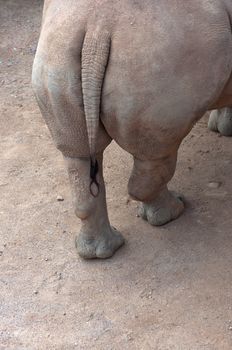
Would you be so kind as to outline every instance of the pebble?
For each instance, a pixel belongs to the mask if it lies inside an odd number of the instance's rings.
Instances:
[[[127,336],[126,336],[128,341],[133,341],[135,339],[131,336],[133,335],[127,334]]]
[[[60,195],[57,196],[57,201],[64,201],[64,198]]]
[[[208,187],[215,189],[219,188],[221,185],[221,183],[219,182],[209,182],[208,185]]]

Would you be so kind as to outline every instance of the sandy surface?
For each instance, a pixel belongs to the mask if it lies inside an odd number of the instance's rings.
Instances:
[[[42,2],[38,0],[0,0],[0,228],[0,350],[60,350],[85,349],[124,350],[128,349],[183,350],[232,350],[232,212],[231,203],[232,139],[220,137],[206,129],[207,118],[201,120],[184,142],[180,150],[177,171],[170,187],[181,192],[186,196],[188,203],[185,213],[180,219],[161,228],[153,228],[136,216],[136,202],[127,202],[127,182],[131,167],[131,158],[113,142],[105,153],[105,173],[109,212],[112,224],[124,234],[127,243],[112,259],[104,261],[83,261],[77,256],[74,245],[74,238],[79,229],[80,225],[73,212],[67,175],[61,155],[55,148],[35,102],[30,85],[30,72],[40,25]],[[212,182],[218,182],[220,187],[208,184]],[[57,201],[57,196],[62,196],[65,201]]]

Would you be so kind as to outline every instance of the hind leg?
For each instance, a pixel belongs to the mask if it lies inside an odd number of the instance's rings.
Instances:
[[[184,204],[181,197],[167,189],[167,184],[174,174],[176,162],[176,153],[167,158],[161,159],[154,161],[142,161],[134,158],[134,167],[129,181],[128,188],[129,194],[135,199],[142,202],[139,209],[139,215],[146,220],[152,225],[157,226],[163,225],[180,216],[184,209]]]
[[[225,108],[221,109],[212,111],[209,118],[208,127],[211,130],[219,133],[224,136],[232,136],[232,108]]]
[[[97,157],[99,165],[98,182],[100,186],[99,189],[99,193],[97,197],[92,196],[89,189],[89,172],[90,166],[88,158],[65,158],[69,174],[73,197],[76,216],[81,219],[82,225],[80,233],[76,240],[76,247],[80,256],[84,258],[106,258],[111,257],[114,253],[124,242],[122,235],[115,229],[110,226],[107,212],[104,181],[102,171],[102,162],[103,156],[101,152]]]
[[[68,169],[74,202],[76,215],[81,219],[82,225],[80,233],[76,241],[77,250],[80,256],[84,258],[107,258],[113,255],[114,253],[124,242],[123,238],[120,233],[111,227],[109,221],[107,212],[104,181],[102,171],[102,153],[111,140],[101,124],[99,130],[97,149],[97,157],[99,164],[98,182],[100,185],[99,195],[95,198],[90,192],[90,167],[88,142],[85,119],[83,108],[81,89],[80,76],[78,65],[73,66],[71,61],[67,65],[53,66],[47,64],[37,55],[33,70],[33,85],[35,94],[42,114],[48,126],[56,146],[62,153],[65,159]]]

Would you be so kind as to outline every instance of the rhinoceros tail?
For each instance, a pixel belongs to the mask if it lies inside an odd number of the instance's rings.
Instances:
[[[96,178],[98,171],[98,163],[96,159],[96,148],[99,126],[101,99],[102,88],[110,51],[110,36],[108,33],[95,31],[97,32],[87,33],[83,43],[81,63],[82,65],[81,69],[82,81],[82,90],[84,107],[90,155],[90,191],[93,196],[97,196],[99,192],[99,185]],[[97,187],[97,192],[92,190],[94,185]]]

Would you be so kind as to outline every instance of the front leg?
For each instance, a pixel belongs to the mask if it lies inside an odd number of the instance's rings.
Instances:
[[[79,235],[76,239],[76,247],[80,256],[87,259],[96,258],[108,258],[112,256],[117,249],[123,245],[124,241],[123,237],[118,231],[111,227],[109,222],[106,204],[105,189],[104,181],[102,173],[102,162],[103,156],[101,153],[97,158],[99,165],[99,171],[97,178],[99,185],[99,193],[95,198],[90,191],[90,164],[88,158],[71,158],[65,157],[67,165],[74,201],[75,211],[77,217],[81,219],[82,225]]]

